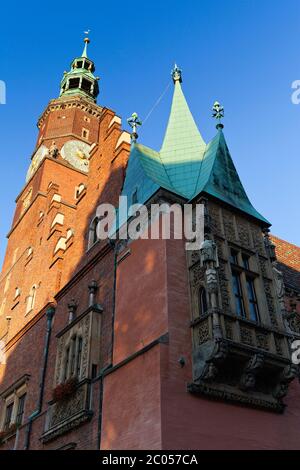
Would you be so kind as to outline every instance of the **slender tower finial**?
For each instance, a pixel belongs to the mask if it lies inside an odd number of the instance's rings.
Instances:
[[[87,31],[84,31],[85,36],[84,41],[85,45],[83,50],[82,57],[88,58],[87,57],[87,47],[90,42],[89,36],[88,36],[90,32],[89,28]]]
[[[142,123],[138,116],[138,115],[135,111],[131,116],[131,117],[127,119],[127,121],[129,125],[132,129],[131,138],[131,142],[134,143],[135,143],[138,137],[137,131],[137,127],[142,125]]]
[[[174,85],[178,80],[181,84],[182,80],[182,70],[178,67],[176,63],[175,62],[174,67],[171,72],[171,74],[173,79]]]
[[[216,126],[217,130],[225,128],[224,127],[224,126],[221,122],[221,120],[224,116],[224,109],[217,100],[215,102],[212,109],[212,115],[218,122]]]

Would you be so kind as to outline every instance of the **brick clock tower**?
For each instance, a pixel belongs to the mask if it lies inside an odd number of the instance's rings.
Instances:
[[[61,81],[59,97],[50,101],[37,123],[39,131],[37,141],[26,176],[26,183],[16,200],[16,208],[11,229],[8,235],[8,244],[0,281],[0,339],[6,342],[22,329],[47,303],[52,302],[55,293],[61,288],[63,272],[66,273],[65,282],[71,272],[66,269],[67,263],[71,264],[70,255],[67,261],[63,259],[63,255],[74,242],[75,224],[79,232],[79,225],[75,221],[80,201],[86,193],[92,158],[99,145],[101,118],[103,127],[110,124],[109,137],[104,145],[111,146],[111,139],[118,141],[120,150],[125,141],[128,150],[129,135],[124,131],[120,139],[120,126],[121,120],[110,111],[96,104],[96,100],[99,93],[98,78],[94,75],[95,69],[94,62],[88,57],[87,50],[89,39],[85,37],[82,55],[73,60],[69,72],[65,72]],[[81,253],[81,247],[77,247],[72,256],[73,267]],[[96,178],[102,165],[99,161],[93,165],[97,167],[93,172]],[[93,186],[92,181],[90,185],[95,190],[99,189],[99,182]],[[81,222],[83,231],[83,216]]]

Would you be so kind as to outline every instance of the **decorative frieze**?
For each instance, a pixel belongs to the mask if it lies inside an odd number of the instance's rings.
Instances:
[[[219,284],[221,296],[221,300],[222,308],[223,312],[226,313],[230,312],[230,302],[229,287],[229,283],[228,279],[226,275],[226,267],[227,263],[221,259],[219,261],[219,268],[218,272],[219,278]]]
[[[198,343],[200,345],[206,342],[209,338],[209,324],[208,319],[204,319],[197,327]]]
[[[251,247],[250,239],[249,228],[247,223],[239,219],[238,218],[237,224],[237,228],[238,232],[239,240],[241,246],[249,249],[250,245]]]
[[[233,242],[236,241],[235,227],[235,223],[234,218],[232,214],[225,210],[223,210],[223,224],[224,228],[225,236],[228,240]]]
[[[276,311],[275,308],[274,300],[272,292],[271,283],[272,282],[265,278],[263,278],[263,282],[265,295],[266,297],[269,314],[270,320],[273,326],[277,327]]]
[[[241,342],[245,344],[253,346],[252,345],[254,344],[253,335],[253,330],[249,328],[240,326],[240,334]]]

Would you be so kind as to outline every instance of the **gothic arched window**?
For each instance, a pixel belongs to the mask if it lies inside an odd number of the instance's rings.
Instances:
[[[199,303],[199,315],[200,317],[206,314],[207,312],[207,302],[206,291],[204,287],[200,287],[198,296],[199,295],[198,299]]]
[[[30,291],[28,298],[27,296],[26,314],[33,310],[35,302],[36,296],[36,286],[33,286]]]

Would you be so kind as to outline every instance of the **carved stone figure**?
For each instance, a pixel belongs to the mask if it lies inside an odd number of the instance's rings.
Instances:
[[[223,363],[226,359],[228,354],[228,346],[226,342],[220,338],[215,340],[215,344],[214,348],[210,357],[206,362],[206,364],[200,378],[205,381],[213,381],[218,374],[219,368]]]
[[[281,310],[285,312],[285,304],[284,300],[285,294],[285,289],[283,277],[283,273],[277,268],[277,263],[275,260],[272,264],[272,268],[276,287],[276,291],[280,306]]]
[[[202,266],[206,266],[210,264],[210,263],[215,267],[219,266],[218,265],[217,247],[215,242],[214,241],[209,239],[205,239],[200,248],[200,254],[201,264]]]
[[[289,364],[291,365],[286,366],[284,370],[282,371],[279,382],[275,388],[273,392],[273,396],[276,398],[281,399],[285,397],[288,391],[289,384],[295,379],[293,378],[299,377],[299,368],[298,366],[294,364]]]
[[[212,268],[206,270],[206,283],[208,292],[212,293],[213,292],[217,292],[218,290],[218,278],[216,269]]]
[[[244,370],[244,372],[241,378],[240,385],[241,390],[250,390],[254,388],[256,383],[256,376],[259,371],[263,366],[264,362],[264,358],[263,354],[255,354],[249,361],[246,366]]]

